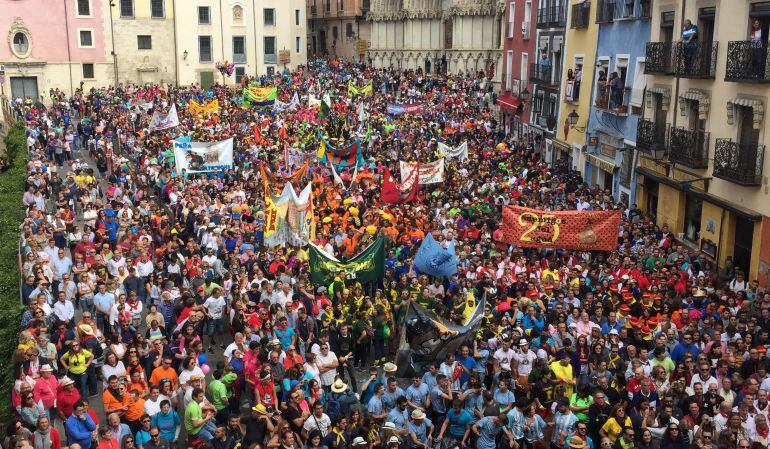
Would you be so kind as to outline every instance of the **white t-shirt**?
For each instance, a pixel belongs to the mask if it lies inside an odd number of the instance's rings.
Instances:
[[[226,305],[226,302],[223,296],[216,298],[212,296],[205,301],[204,306],[210,316],[214,319],[219,319],[223,318],[224,309]]]
[[[163,400],[170,400],[167,396],[160,394],[158,397],[157,401],[153,401],[149,396],[145,401],[144,408],[144,412],[150,416],[154,416],[157,413],[161,411],[161,405],[160,405]]]
[[[518,371],[519,375],[529,375],[533,367],[533,363],[537,358],[536,354],[532,350],[527,350],[527,352],[519,351],[515,351],[514,358],[518,364]]]
[[[331,426],[331,420],[327,414],[323,413],[320,418],[313,414],[305,420],[303,427],[309,434],[312,431],[317,429],[321,432],[322,438],[326,437]]]
[[[511,370],[511,361],[513,360],[515,353],[512,348],[506,351],[501,347],[495,351],[493,356],[495,360],[497,360],[501,369],[509,371]]]
[[[327,371],[319,374],[320,378],[320,382],[322,386],[329,386],[333,384],[335,380],[337,369],[335,368]],[[328,365],[333,363],[337,358],[333,351],[329,351],[325,357],[322,353],[317,354],[316,365]]]

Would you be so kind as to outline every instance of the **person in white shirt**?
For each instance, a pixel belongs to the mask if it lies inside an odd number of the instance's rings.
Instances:
[[[67,327],[70,327],[73,321],[75,312],[72,302],[67,300],[66,296],[64,291],[59,291],[57,300],[53,307],[53,312],[59,321],[66,323]]]
[[[221,288],[214,288],[210,297],[206,299],[203,306],[209,319],[207,323],[207,334],[209,337],[209,352],[214,352],[213,348],[216,343],[215,341],[216,335],[223,333],[223,318],[226,307],[226,303],[225,299],[221,294]]]
[[[288,283],[283,283],[280,288],[278,292],[274,294],[273,298],[270,302],[274,304],[276,303],[280,305],[281,307],[285,308],[287,302],[293,299],[293,293],[291,287]]]
[[[306,361],[304,365],[306,372],[310,373],[314,379],[320,383],[321,382],[320,377],[320,370],[316,362],[317,356],[311,352],[306,353]]]
[[[322,439],[326,437],[332,424],[328,415],[323,412],[323,405],[320,401],[316,401],[314,404],[312,413],[305,421],[303,425],[303,436],[306,440],[310,433],[315,430],[320,431]]]
[[[495,372],[498,373],[501,371],[511,371],[514,358],[515,352],[511,347],[511,342],[507,335],[503,335],[502,342],[502,347],[498,348],[494,353],[493,356],[495,364]]]
[[[153,416],[161,410],[161,406],[160,405],[163,400],[169,400],[165,395],[160,394],[160,389],[158,385],[150,387],[149,396],[146,398],[144,406],[144,412],[150,416]]]
[[[126,270],[126,259],[122,255],[122,250],[119,246],[114,251],[113,256],[107,263],[107,269],[109,273],[112,277],[118,277],[120,273],[119,269],[122,267]]]
[[[337,368],[339,364],[336,354],[330,350],[329,343],[321,343],[320,348],[320,354],[317,355],[316,360],[316,365],[319,371],[320,382],[323,387],[329,387],[334,383],[337,373]]]

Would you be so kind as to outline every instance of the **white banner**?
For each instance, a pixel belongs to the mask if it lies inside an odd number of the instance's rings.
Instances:
[[[179,125],[179,122],[175,104],[172,105],[167,114],[163,115],[160,111],[156,111],[153,115],[151,122],[149,126],[149,131],[151,132],[155,130],[163,130],[173,128]]]
[[[443,154],[446,158],[458,158],[463,163],[468,157],[468,152],[467,141],[453,148],[440,142],[438,144],[438,148]]]
[[[414,170],[418,170],[418,181],[421,185],[444,182],[444,157],[433,162],[422,164],[411,162],[406,162],[400,161],[401,179],[402,185],[411,175]]]
[[[192,142],[181,140],[177,140],[173,142],[174,146],[173,150],[175,158],[176,170],[179,175],[184,172],[191,173],[209,172],[233,168],[233,137],[227,140],[216,142]]]
[[[280,196],[271,196],[272,199],[277,209],[277,231],[269,236],[265,238],[265,245],[272,247],[288,244],[292,246],[300,246],[310,241],[311,231],[307,214],[313,211],[308,209],[311,205],[312,186],[310,183],[297,195],[291,183],[286,183]]]
[[[287,110],[293,110],[300,106],[300,102],[299,97],[297,92],[295,92],[293,97],[290,102],[281,102],[277,97],[274,103],[274,109],[279,112]]]
[[[331,101],[330,96],[327,92],[322,99],[318,99],[312,94],[309,95],[308,104],[309,107],[320,106],[321,102],[322,101],[326,103],[327,105],[331,106]]]

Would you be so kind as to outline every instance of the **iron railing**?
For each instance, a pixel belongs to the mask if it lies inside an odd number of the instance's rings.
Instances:
[[[590,2],[586,1],[585,2],[572,5],[571,16],[571,20],[570,24],[571,28],[576,29],[587,28],[590,20]]]
[[[529,69],[529,80],[540,84],[549,85],[558,85],[560,80],[559,78],[560,72],[555,72],[556,78],[553,77],[554,73],[553,66],[549,64],[546,65],[541,63],[531,63]]]
[[[651,16],[651,4],[650,0],[639,0],[628,2],[625,0],[608,0],[615,3],[614,14],[614,19],[618,20],[641,19],[649,19]]]
[[[744,186],[757,186],[761,184],[763,165],[764,145],[750,144],[742,144],[729,139],[716,139],[715,147],[713,176],[722,179]]]
[[[537,20],[537,28],[553,28],[564,27],[566,23],[566,8],[564,2],[560,1],[558,3],[542,7],[538,9]]]
[[[669,75],[674,73],[674,44],[670,42],[649,42],[646,44],[645,57],[645,74],[658,75]]]
[[[715,77],[718,46],[718,42],[700,42],[692,44],[678,43],[674,44],[673,61],[675,76],[683,78],[712,79]]]
[[[575,103],[579,102],[580,96],[580,89],[583,82],[579,83],[574,80],[568,80],[566,84],[567,86],[564,93],[564,98],[565,102],[570,103]]]
[[[317,6],[314,5],[310,7],[311,16],[316,16],[317,14]]]
[[[662,148],[666,148],[667,125],[664,123],[657,123],[648,119],[639,119],[637,125],[637,129],[636,144],[638,149],[643,152],[648,153]]]
[[[611,23],[614,19],[616,3],[615,0],[598,0],[597,4],[596,15],[595,23]]]
[[[766,42],[750,41],[732,41],[728,43],[725,81],[742,82],[766,82],[770,81],[770,69],[768,66],[768,46]]]
[[[595,100],[595,108],[617,115],[622,116],[628,115],[628,107],[630,96],[630,89],[624,86],[620,88],[612,89],[612,86],[605,82],[597,82],[597,92]]]
[[[669,160],[687,167],[697,169],[708,168],[708,151],[709,133],[702,131],[695,131],[680,127],[671,127],[669,134]]]

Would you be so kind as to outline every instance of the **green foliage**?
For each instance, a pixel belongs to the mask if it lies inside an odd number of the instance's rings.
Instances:
[[[10,168],[4,173],[0,174],[0,389],[3,393],[0,397],[0,423],[10,419],[11,407],[10,393],[13,386],[13,367],[11,361],[12,355],[17,346],[20,329],[19,324],[23,308],[20,302],[20,278],[18,252],[19,248],[20,228],[25,214],[23,205],[21,200],[24,192],[24,183],[26,176],[27,152],[24,126],[21,121],[12,126],[4,139]]]

